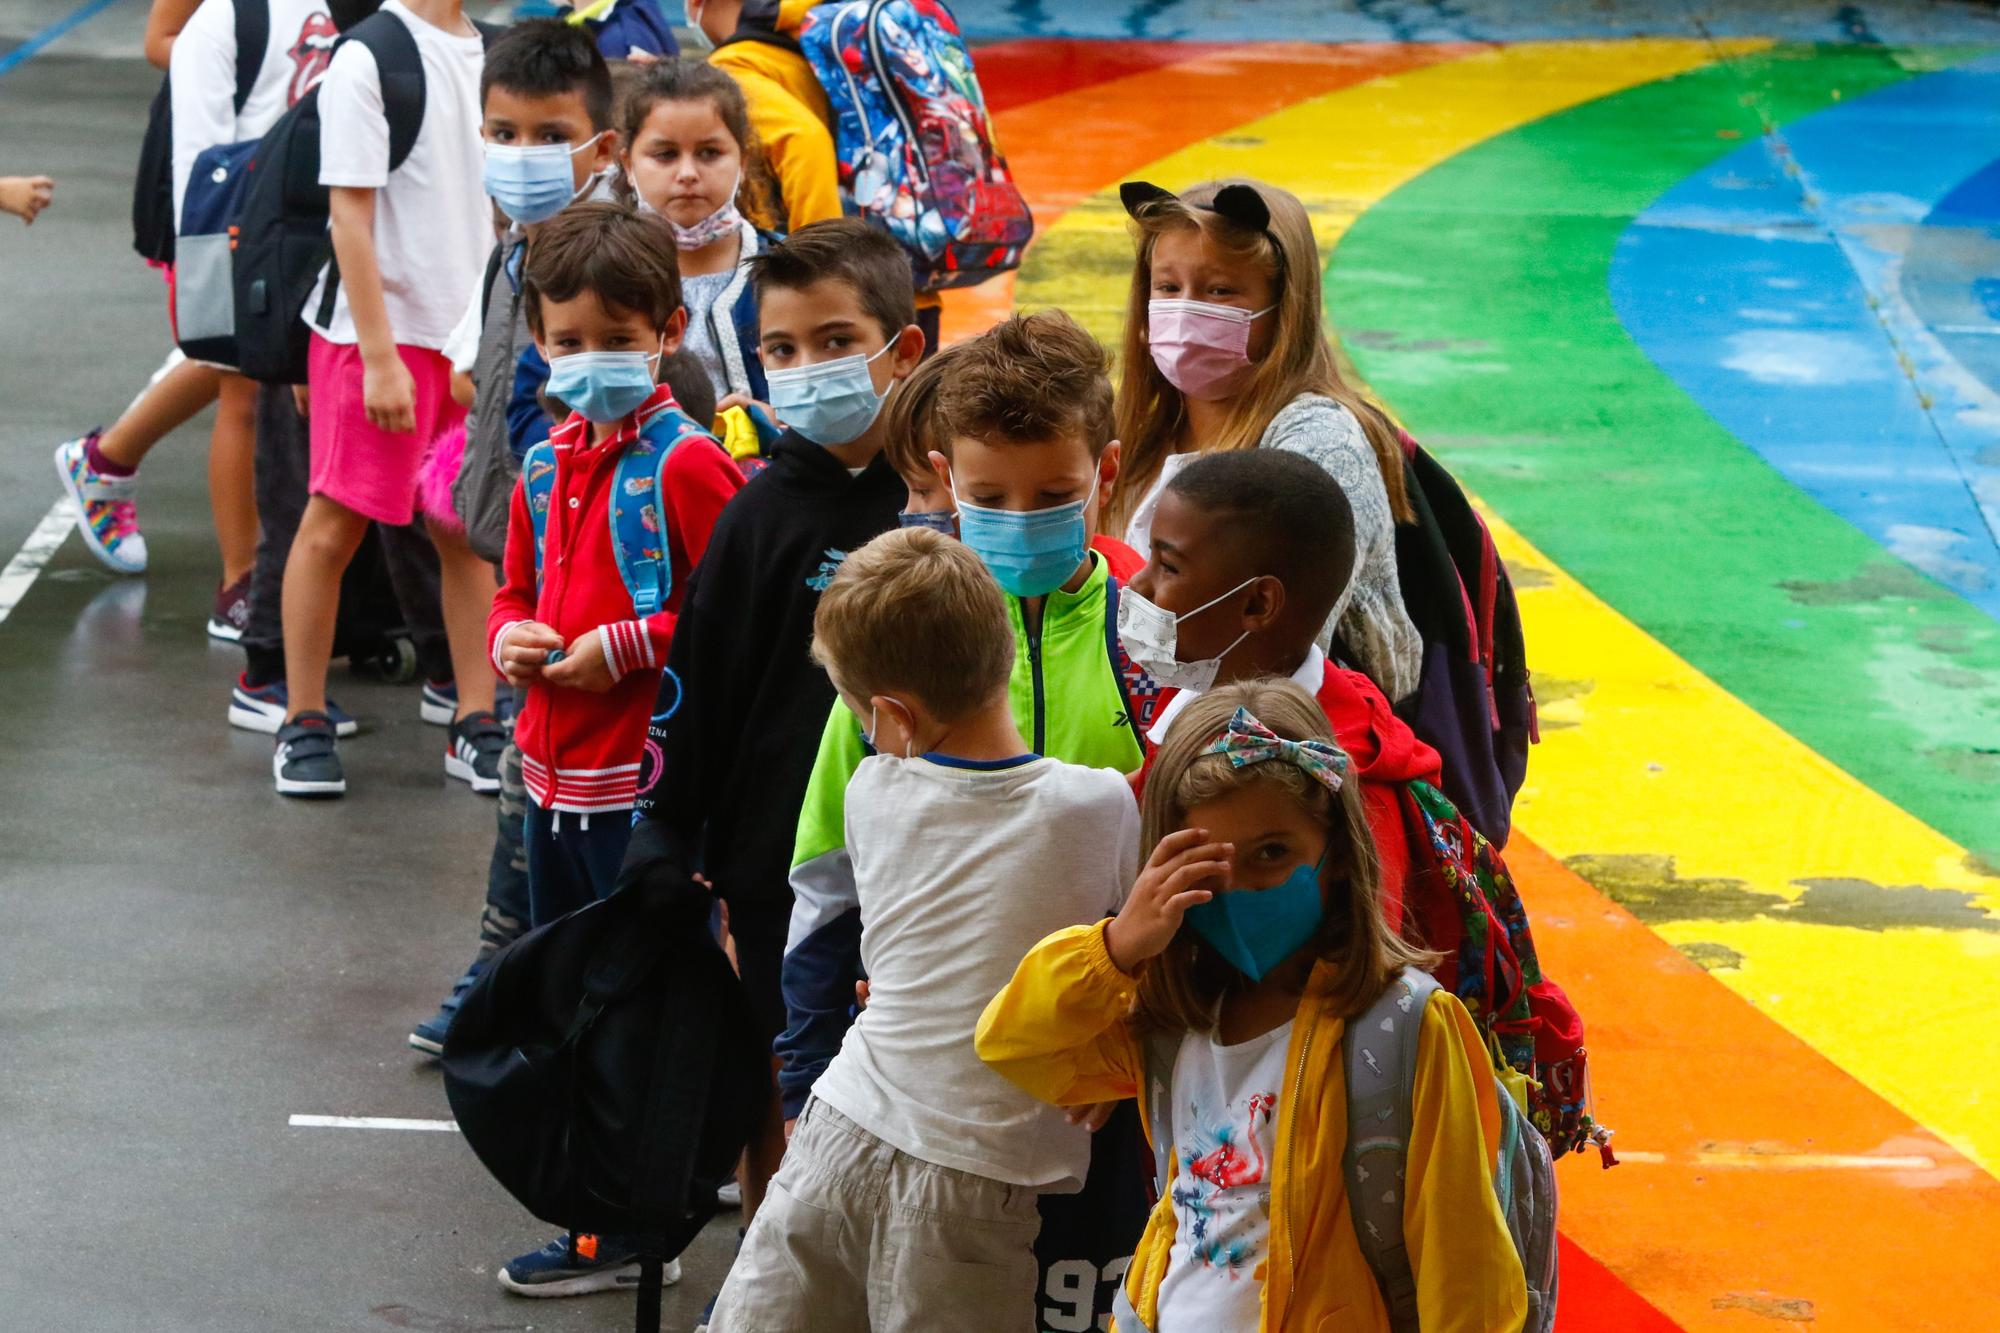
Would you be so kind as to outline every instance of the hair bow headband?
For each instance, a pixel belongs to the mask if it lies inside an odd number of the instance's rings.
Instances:
[[[1256,190],[1247,185],[1233,184],[1222,187],[1211,202],[1192,206],[1216,213],[1243,229],[1268,235],[1270,216],[1268,205]],[[1136,219],[1153,203],[1179,197],[1151,182],[1129,181],[1120,185],[1120,199],[1128,214]]]
[[[1226,756],[1233,768],[1239,769],[1266,762],[1284,762],[1300,769],[1334,793],[1340,792],[1351,764],[1348,755],[1336,745],[1317,740],[1293,741],[1279,736],[1266,727],[1245,708],[1239,706],[1225,728],[1204,753]]]

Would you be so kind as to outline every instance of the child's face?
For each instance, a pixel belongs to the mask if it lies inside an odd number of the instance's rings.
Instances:
[[[908,498],[903,512],[915,514],[956,512],[949,492],[934,472],[901,474],[908,491]]]
[[[561,356],[585,352],[632,351],[669,355],[679,348],[685,322],[685,310],[677,310],[664,329],[655,326],[649,314],[604,302],[595,291],[585,290],[568,301],[540,300],[541,331],[536,346],[550,362]]]
[[[742,166],[742,151],[709,98],[655,102],[625,155],[625,168],[639,196],[656,210],[681,226],[694,226],[716,212],[735,195]]]
[[[1219,519],[1189,504],[1170,488],[1163,491],[1154,516],[1148,564],[1132,579],[1131,587],[1150,602],[1177,616],[1187,616],[1177,626],[1177,657],[1193,663],[1222,655],[1246,632],[1262,628],[1267,617],[1249,617],[1269,599],[1261,596],[1258,582],[1263,570],[1254,568]]]
[[[1185,227],[1157,236],[1151,253],[1149,299],[1191,300],[1239,308],[1256,314],[1277,303],[1275,284],[1253,264],[1229,254],[1214,245],[1200,227]],[[1268,317],[1252,323],[1247,353],[1254,364],[1267,355],[1277,319]]]
[[[957,499],[978,507],[1021,512],[1043,510],[1087,499],[1084,514],[1087,528],[1095,531],[1099,509],[1117,475],[1119,447],[1113,440],[1095,461],[1081,436],[1072,434],[1039,441],[991,443],[971,436],[954,436],[951,459],[935,451],[930,456],[933,469],[948,499],[955,487]]]
[[[588,144],[589,148],[571,155],[574,188],[580,191],[591,177],[611,166],[613,135],[592,127],[582,89],[545,96],[526,96],[496,84],[487,90],[481,134],[487,142],[513,146],[566,145],[574,150]]]
[[[1327,833],[1323,822],[1307,809],[1272,785],[1259,782],[1245,785],[1187,810],[1183,826],[1207,830],[1209,841],[1234,845],[1228,883],[1213,887],[1222,892],[1260,891],[1281,886],[1300,865],[1318,866],[1327,851]]]
[[[761,360],[767,372],[808,366],[858,355],[873,357],[889,344],[880,323],[864,309],[854,285],[839,279],[824,279],[802,288],[767,288],[759,302]],[[876,393],[885,394],[891,382],[914,368],[915,358],[902,368],[899,354],[875,358],[869,366]]]

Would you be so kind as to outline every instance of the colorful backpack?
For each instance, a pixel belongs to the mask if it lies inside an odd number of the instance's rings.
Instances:
[[[643,421],[638,438],[625,448],[617,463],[608,518],[614,557],[638,618],[650,617],[665,606],[672,592],[671,563],[660,503],[665,463],[680,441],[690,435],[707,436],[700,426],[675,408],[663,407]],[[524,457],[521,476],[533,528],[538,589],[542,570],[548,513],[557,471],[553,444],[547,440],[532,446]]]
[[[993,139],[989,117],[958,22],[940,0],[847,0],[811,8],[804,18],[797,41],[833,110],[839,185],[852,210],[890,233],[911,256],[916,287],[922,292],[975,284],[1017,267],[1033,231],[1033,219]]]

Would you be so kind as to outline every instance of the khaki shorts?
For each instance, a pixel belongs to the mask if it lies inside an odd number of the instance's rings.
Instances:
[[[815,1099],[801,1114],[789,1147],[717,1300],[709,1326],[711,1333],[938,1333],[942,1330],[1032,1330],[1038,1270],[1032,1247],[1040,1226],[1037,1191],[930,1164],[896,1150]]]

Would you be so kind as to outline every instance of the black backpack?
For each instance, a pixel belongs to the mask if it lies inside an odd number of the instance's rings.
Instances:
[[[761,1115],[774,1113],[769,1055],[740,982],[709,928],[712,897],[684,874],[671,871],[638,876],[611,896],[530,932],[496,954],[467,993],[448,1031],[442,1062],[449,1103],[466,1141],[494,1177],[535,1216],[573,1232],[641,1236],[640,1327],[650,1333],[658,1327],[661,1263],[681,1252],[714,1212],[715,1191],[731,1174]]]
[[[162,263],[174,262],[177,223],[173,206],[172,119],[170,78],[163,78],[149,111],[136,172],[132,208],[134,250],[143,258]],[[267,0],[235,0],[236,84],[234,110],[239,116],[253,91],[268,43],[270,16]]]
[[[262,138],[253,160],[240,217],[234,261],[236,340],[243,374],[262,382],[304,383],[309,330],[300,315],[323,267],[330,267],[323,306],[328,319],[338,282],[337,268],[330,266],[329,191],[320,182],[320,122],[317,86],[306,93]],[[375,13],[357,23],[340,38],[367,46],[377,63],[389,136],[389,171],[399,169],[412,150],[423,121],[426,92],[420,50],[408,27],[393,14]]]

